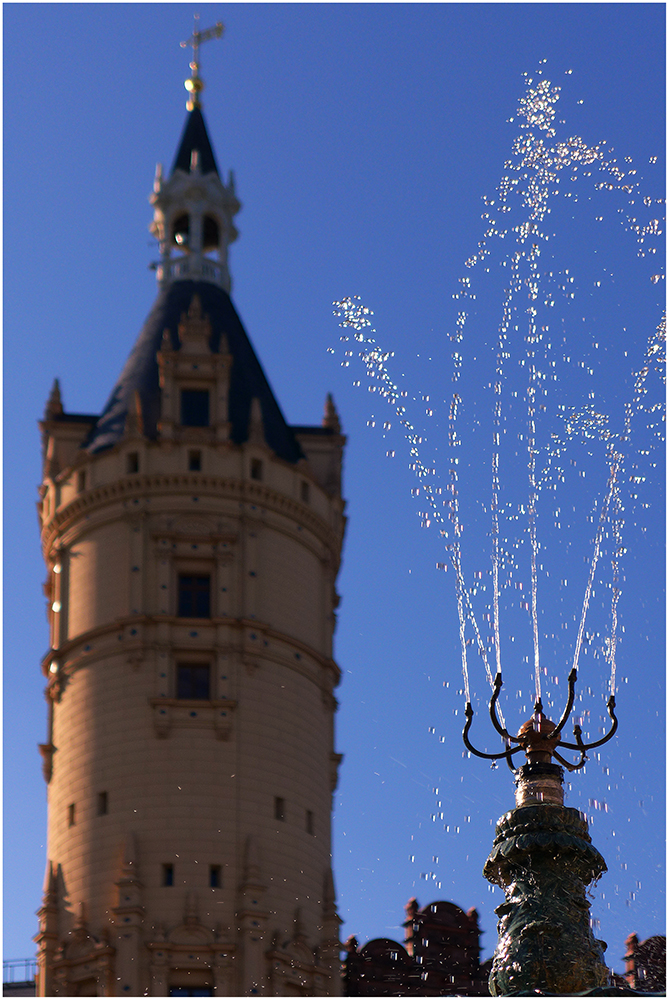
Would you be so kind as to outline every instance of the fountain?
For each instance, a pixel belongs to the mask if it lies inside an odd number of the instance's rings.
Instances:
[[[605,861],[590,839],[586,817],[576,809],[564,807],[562,767],[552,762],[553,757],[571,772],[582,768],[587,759],[587,751],[606,744],[616,733],[615,696],[609,698],[607,708],[613,725],[602,739],[585,744],[578,723],[574,727],[574,743],[564,741],[561,734],[572,713],[577,672],[571,669],[567,705],[557,725],[545,717],[540,699],[531,718],[523,724],[514,738],[497,718],[497,703],[502,686],[501,673],[496,676],[489,717],[507,749],[496,754],[478,751],[468,738],[474,715],[471,703],[467,703],[463,739],[468,751],[478,757],[493,760],[505,759],[515,776],[516,806],[498,821],[492,850],[482,871],[488,880],[504,889],[506,901],[496,908],[499,938],[488,983],[492,996],[555,995],[597,995],[601,996],[652,995],[614,984],[604,959],[606,944],[593,936],[586,891],[607,869]],[[557,752],[559,747],[579,752],[579,759],[572,764]],[[512,756],[523,750],[528,762],[514,771]]]
[[[503,680],[498,674],[490,706],[490,719],[508,749],[498,754],[480,752],[470,743],[469,734],[475,712],[468,702],[463,737],[467,749],[476,756],[494,760],[505,759],[513,771],[512,755],[523,750],[528,762],[515,771],[516,807],[498,821],[493,849],[484,868],[485,878],[505,889],[506,901],[497,908],[499,938],[489,982],[492,995],[518,995],[525,991],[564,995],[577,994],[611,986],[609,971],[604,960],[605,943],[595,939],[591,927],[586,888],[607,869],[603,858],[592,844],[586,819],[578,810],[563,806],[563,768],[552,762],[553,756],[570,771],[578,770],[587,760],[587,751],[608,742],[616,732],[615,698],[611,695],[607,708],[613,724],[603,739],[585,744],[578,723],[574,727],[574,744],[560,738],[573,708],[576,670],[571,669],[568,703],[557,725],[546,718],[539,700],[532,718],[522,725],[515,738],[498,721],[496,707]],[[558,753],[558,747],[579,751],[578,762],[570,763]]]
[[[497,910],[500,935],[490,980],[492,995],[628,995],[634,991],[613,984],[603,956],[606,945],[594,937],[586,891],[606,870],[606,863],[591,842],[585,815],[564,805],[563,773],[583,768],[588,751],[606,744],[615,734],[616,651],[619,640],[618,610],[623,578],[624,481],[643,484],[641,461],[653,444],[631,445],[635,415],[645,412],[649,431],[656,436],[661,403],[647,405],[649,375],[664,364],[664,319],[649,338],[642,365],[633,373],[633,396],[625,403],[618,430],[590,385],[578,385],[579,399],[560,394],[560,374],[572,361],[563,318],[561,329],[551,311],[559,294],[573,301],[574,278],[567,267],[555,273],[539,266],[549,235],[545,228],[561,176],[591,178],[596,170],[603,175],[594,188],[621,193],[633,203],[640,193],[634,170],[623,171],[602,144],[589,145],[576,135],[558,140],[555,107],[560,92],[539,71],[537,80],[529,78],[518,109],[521,129],[495,199],[485,199],[487,233],[466,265],[490,270],[491,243],[515,235],[512,251],[501,261],[507,277],[496,343],[469,347],[475,362],[488,350],[488,368],[477,374],[479,385],[489,385],[493,423],[489,513],[492,593],[483,615],[474,606],[484,573],[475,570],[473,588],[466,585],[461,536],[474,518],[462,490],[464,455],[474,476],[479,471],[472,456],[477,412],[470,406],[468,426],[461,430],[463,403],[462,380],[470,315],[461,307],[452,334],[452,392],[448,413],[449,458],[446,483],[439,487],[434,464],[422,457],[423,436],[409,415],[406,396],[390,373],[392,353],[383,349],[372,334],[371,310],[355,297],[334,303],[345,343],[356,341],[372,390],[389,404],[409,446],[409,464],[418,481],[421,525],[439,527],[448,558],[436,568],[454,570],[465,703],[464,740],[468,753],[497,762],[524,751],[527,763],[515,770],[516,806],[498,822],[493,848],[483,871],[488,881],[504,889],[506,900]],[[547,498],[556,528],[572,517],[557,506],[556,493],[566,482],[573,513],[585,499],[575,458],[567,464],[568,446],[577,441],[601,452],[608,476],[599,496],[592,498],[588,521],[595,526],[580,613],[572,615],[576,625],[566,707],[556,725],[545,716],[542,703],[542,677],[559,686],[559,677],[550,675],[540,648],[541,613],[568,593],[565,552],[556,551],[553,565],[538,531],[541,499]],[[517,553],[525,538],[529,544],[529,592],[520,596],[531,629],[535,711],[514,737],[508,732],[498,704],[502,683],[501,599],[505,590],[522,589]],[[598,627],[606,630],[600,653],[608,668],[610,730],[601,738],[585,742],[581,728],[588,711],[575,722],[573,743],[562,738],[573,709],[579,661],[599,634]],[[468,657],[469,645],[480,655],[492,692],[489,717],[505,748],[500,754],[477,751],[468,738],[473,719]],[[608,623],[586,630],[596,586],[610,592]],[[660,233],[657,219],[643,224],[629,215],[627,229],[637,235],[639,257],[656,251],[643,242]],[[592,377],[597,341],[586,351],[580,329],[572,349],[579,367]],[[469,277],[463,277],[456,300],[475,300]],[[605,549],[609,556],[610,578],[605,582],[598,578]],[[514,359],[525,376],[524,388],[511,377]],[[515,227],[509,218],[515,197],[521,217]],[[525,527],[511,541],[512,524],[522,518]],[[508,598],[503,613],[519,622]],[[571,764],[557,748],[578,753]],[[354,352],[347,347],[342,365],[348,367]],[[510,419],[516,419],[516,435],[507,432]],[[490,622],[491,634],[485,637],[482,621]],[[546,595],[543,610],[538,599],[541,587]],[[515,493],[522,479],[525,495]],[[552,659],[560,657],[554,641]]]

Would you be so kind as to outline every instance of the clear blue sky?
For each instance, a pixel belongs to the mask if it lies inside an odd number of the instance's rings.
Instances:
[[[342,668],[337,744],[345,756],[336,803],[334,861],[343,937],[398,937],[408,897],[425,904],[440,897],[480,911],[484,957],[492,954],[500,890],[490,891],[481,874],[497,819],[514,803],[511,774],[462,755],[463,695],[453,573],[434,568],[447,557],[437,530],[421,528],[407,448],[389,409],[371,393],[355,351],[348,368],[331,302],[355,294],[372,308],[379,341],[396,355],[388,362],[443,485],[449,482],[448,416],[457,314],[467,310],[458,417],[464,572],[468,589],[479,572],[488,589],[475,596],[480,617],[490,600],[490,451],[495,350],[515,233],[489,238],[491,256],[471,270],[464,267],[486,232],[485,211],[506,229],[496,190],[520,127],[517,110],[527,74],[560,85],[559,136],[599,146],[626,174],[611,191],[595,189],[605,175],[562,172],[543,228],[540,319],[556,363],[539,423],[545,436],[557,425],[558,406],[595,406],[617,431],[664,301],[663,239],[634,231],[664,216],[664,4],[203,4],[201,26],[224,20],[226,37],[203,48],[204,110],[221,170],[234,169],[243,206],[231,258],[233,298],[290,423],[319,423],[326,391],[333,391],[348,440],[345,474],[348,522],[335,653]],[[45,862],[45,789],[36,745],[45,739],[46,715],[39,662],[48,644],[35,504],[41,471],[38,425],[54,376],[59,376],[67,410],[99,413],[155,297],[148,197],[157,160],[170,167],[184,120],[186,58],[178,43],[191,33],[193,8],[184,4],[6,4],[4,8],[5,360],[5,956],[31,955]],[[665,933],[664,868],[665,850],[664,449],[644,413],[637,414],[626,467],[618,685],[619,736],[572,781],[566,802],[593,817],[591,832],[610,869],[593,892],[593,913],[618,971],[626,934]],[[601,443],[576,436],[564,458],[567,482],[540,497],[540,633],[546,705],[561,711],[606,472]],[[530,585],[526,518],[503,528],[518,559],[502,619],[505,718],[513,732],[533,709],[532,638],[528,614],[519,606]],[[502,421],[501,475],[509,519],[528,498],[519,434],[527,433],[524,290],[511,328]],[[608,668],[601,653],[610,613],[610,537],[596,579],[588,631],[595,634],[579,664],[584,734],[594,739],[607,695]],[[483,712],[489,694],[479,656],[470,664],[476,742],[493,746]],[[664,398],[651,372],[646,404]],[[476,299],[453,299],[467,276]]]

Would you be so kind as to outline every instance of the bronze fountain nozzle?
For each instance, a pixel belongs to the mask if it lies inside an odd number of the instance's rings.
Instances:
[[[551,763],[551,759],[560,743],[560,736],[556,724],[547,718],[539,708],[532,717],[521,726],[516,737],[520,746],[525,752],[528,763]]]

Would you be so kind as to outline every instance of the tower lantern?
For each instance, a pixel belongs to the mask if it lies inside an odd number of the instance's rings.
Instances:
[[[218,284],[229,293],[231,285],[228,263],[228,246],[239,236],[232,220],[242,207],[236,197],[233,174],[229,174],[227,184],[221,180],[202,112],[199,96],[204,87],[199,71],[199,47],[203,42],[223,35],[222,23],[202,32],[198,31],[196,14],[195,29],[190,39],[180,46],[193,46],[193,59],[190,65],[192,75],[184,83],[191,96],[187,104],[188,116],[169,179],[163,179],[162,166],[158,166],[150,201],[154,208],[154,219],[149,228],[159,243],[160,257],[157,269],[158,284],[163,288],[176,278],[204,279]]]
[[[42,665],[49,708],[47,741],[40,747],[48,790],[47,874],[39,917],[39,996],[338,995],[338,919],[331,865],[331,809],[340,758],[334,747],[335,690],[341,674],[333,658],[337,576],[345,523],[340,483],[344,440],[331,397],[319,426],[288,426],[230,298],[227,248],[238,235],[232,221],[239,208],[232,178],[222,183],[198,99],[193,100],[169,178],[158,169],[151,199],[160,254],[158,296],[101,414],[68,413],[56,382],[41,424],[44,462],[40,515],[51,640]],[[195,32],[191,82],[198,80],[197,47],[209,34]]]

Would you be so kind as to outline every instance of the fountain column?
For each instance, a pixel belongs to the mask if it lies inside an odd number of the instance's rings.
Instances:
[[[604,959],[605,943],[596,939],[592,932],[586,888],[607,869],[604,859],[592,844],[586,820],[579,811],[562,805],[563,768],[550,763],[529,763],[516,770],[516,807],[498,820],[493,848],[484,866],[484,875],[491,882],[503,888],[507,900],[497,908],[499,937],[489,982],[491,995],[499,996],[539,990],[559,995],[579,993],[610,985],[610,974]]]

